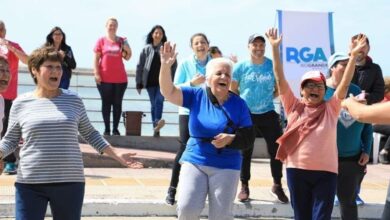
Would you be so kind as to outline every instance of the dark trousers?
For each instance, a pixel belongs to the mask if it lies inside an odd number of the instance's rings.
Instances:
[[[276,141],[282,134],[282,130],[279,119],[279,115],[274,111],[270,111],[263,114],[251,114],[252,122],[256,132],[260,132],[266,141],[268,153],[269,153],[271,161],[270,164],[273,180],[275,184],[281,184],[282,172],[282,165],[281,161],[275,159],[276,154],[279,146]],[[251,167],[251,162],[254,146],[250,146],[247,150],[243,150],[242,153],[243,158],[240,178],[242,183],[247,184],[249,182],[251,175],[250,171]]]
[[[180,145],[179,150],[177,151],[174,163],[172,170],[172,174],[171,179],[170,186],[176,188],[178,185],[181,166],[179,162],[180,159],[184,151],[185,151],[187,142],[190,136],[189,133],[188,125],[189,119],[189,115],[179,115],[179,129],[180,141],[179,139]]]
[[[159,85],[154,87],[147,87],[146,89],[148,93],[151,105],[151,115],[152,119],[153,127],[156,127],[158,122],[162,117],[164,100],[164,96],[161,94]]]
[[[102,100],[102,114],[105,127],[105,131],[108,132],[111,130],[110,127],[110,119],[111,107],[112,105],[113,113],[113,130],[117,130],[118,128],[119,123],[122,111],[122,105],[123,97],[127,87],[127,82],[125,83],[107,83],[101,82],[101,84],[97,86],[99,92]]]
[[[389,220],[390,218],[390,182],[389,182],[387,194],[387,196],[384,208],[382,215],[382,220]]]
[[[333,208],[333,204],[336,191],[337,179],[337,175],[338,174],[324,171],[315,171],[292,168],[288,168],[286,173],[289,191],[290,191],[290,198],[292,207],[293,207],[295,220],[330,220]],[[354,190],[357,189],[350,187]]]
[[[3,129],[1,133],[1,137],[3,137],[5,134],[7,130],[8,126],[9,117],[10,111],[13,101],[14,100],[4,99],[4,105],[5,103],[4,110],[3,128]],[[16,162],[16,158],[14,153],[11,153],[3,159],[5,162],[14,163]]]
[[[386,136],[386,141],[383,147],[385,149],[389,151],[390,151],[390,125],[374,125],[373,127],[373,131],[381,134],[385,136]]]
[[[362,166],[358,164],[358,160],[339,160],[338,174],[337,181],[337,194],[340,204],[340,213],[343,220],[358,220],[358,212],[356,202],[356,197],[358,193],[356,189],[359,187],[360,189],[360,184],[363,179],[365,172],[366,166]]]
[[[15,193],[15,202],[16,206],[15,208],[16,220],[28,220],[32,219],[37,220],[43,220],[46,212],[48,203],[50,204],[52,215],[54,220],[80,220],[85,188],[85,183],[64,183],[42,184],[29,184],[15,183],[16,192]]]

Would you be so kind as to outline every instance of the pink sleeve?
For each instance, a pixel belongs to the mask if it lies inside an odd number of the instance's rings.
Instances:
[[[94,48],[94,52],[97,53],[102,53],[103,38],[100,38],[96,43],[95,47]]]
[[[283,105],[283,107],[287,115],[293,110],[293,105],[294,107],[295,103],[299,101],[294,95],[289,85],[288,88],[285,93],[286,94],[280,95],[281,102]]]
[[[335,115],[339,115],[341,108],[341,101],[343,100],[338,99],[334,94],[331,99],[330,98],[328,102],[331,107],[332,110],[333,108],[333,110],[335,114]]]

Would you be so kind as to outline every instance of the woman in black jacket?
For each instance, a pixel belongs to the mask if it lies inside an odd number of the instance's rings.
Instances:
[[[63,60],[62,65],[63,74],[61,78],[61,82],[60,83],[59,88],[68,89],[70,84],[70,80],[72,72],[72,70],[76,68],[76,63],[72,50],[70,46],[66,44],[66,38],[65,34],[62,30],[61,28],[56,26],[50,32],[47,36],[45,46],[53,46],[59,53]]]
[[[140,55],[139,61],[137,65],[136,72],[136,88],[138,93],[140,94],[142,89],[145,87],[148,93],[151,105],[151,115],[154,131],[154,137],[160,137],[160,129],[165,125],[165,121],[162,117],[164,98],[160,91],[159,79],[160,65],[161,67],[160,58],[160,54],[159,52],[160,48],[167,39],[164,28],[159,25],[155,25],[150,31],[147,35],[146,40],[146,45],[142,51]],[[175,62],[171,69],[171,73],[175,73],[177,65]]]

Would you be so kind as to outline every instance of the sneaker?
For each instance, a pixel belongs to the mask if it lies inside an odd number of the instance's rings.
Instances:
[[[339,200],[337,196],[337,194],[334,199],[334,206],[339,206],[340,204]]]
[[[278,201],[284,204],[288,203],[289,201],[289,200],[280,184],[274,184],[270,192]]]
[[[113,129],[112,135],[116,136],[120,136],[120,132],[116,129],[114,131]]]
[[[388,153],[387,151],[383,151],[383,150],[379,153],[379,157],[378,158],[380,163],[385,164],[389,164],[390,162],[388,158]]]
[[[356,197],[356,205],[359,206],[363,206],[365,203],[360,197],[358,194]]]
[[[13,175],[17,173],[17,171],[15,163],[10,162],[6,162],[5,164],[5,168],[4,168],[3,172],[10,175]]]
[[[154,131],[153,133],[153,137],[158,137],[156,138],[160,137],[160,132],[158,132]]]
[[[241,184],[241,189],[238,195],[237,196],[237,197],[240,202],[244,202],[249,200],[249,195],[250,193],[248,184]]]
[[[159,132],[162,127],[164,127],[165,123],[165,120],[164,119],[160,119],[157,123],[158,124],[154,127],[154,131],[157,132]]]
[[[176,188],[172,187],[169,187],[167,195],[165,200],[168,205],[174,205],[175,203]]]

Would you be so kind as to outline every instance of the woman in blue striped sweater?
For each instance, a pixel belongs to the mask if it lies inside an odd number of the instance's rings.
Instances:
[[[63,220],[79,220],[84,196],[85,182],[82,157],[78,141],[78,133],[101,154],[105,153],[127,167],[134,167],[133,163],[128,162],[118,155],[109,144],[92,126],[87,116],[85,108],[81,99],[78,95],[72,92],[58,88],[62,74],[61,59],[60,53],[52,47],[43,47],[34,51],[28,59],[28,68],[37,87],[34,91],[20,95],[15,101],[11,109],[8,131],[0,143],[0,159],[15,151],[21,138],[24,142],[20,150],[20,159],[15,187],[16,219],[44,220],[48,202],[50,203],[51,211],[54,219]]]

